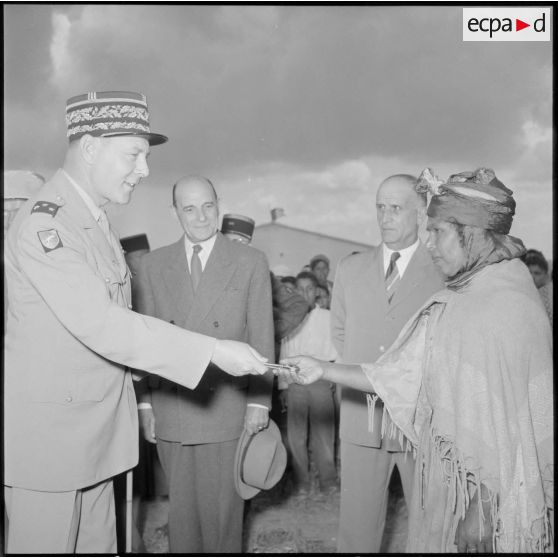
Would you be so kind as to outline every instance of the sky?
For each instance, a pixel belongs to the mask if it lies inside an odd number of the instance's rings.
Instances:
[[[462,8],[457,6],[390,6],[214,5],[72,4],[4,5],[4,169],[29,169],[49,178],[62,163],[66,146],[64,115],[66,98],[86,91],[119,90],[139,91],[147,95],[152,130],[169,136],[169,143],[152,148],[149,177],[136,189],[132,203],[110,209],[111,219],[122,236],[147,232],[152,248],[175,241],[181,231],[170,209],[171,185],[183,175],[200,174],[211,179],[220,195],[221,211],[251,216],[258,225],[269,222],[272,207],[284,208],[283,224],[371,244],[380,243],[375,213],[375,194],[380,181],[394,173],[418,174],[428,166],[441,177],[482,166],[493,168],[501,181],[513,191],[518,205],[511,234],[521,238],[528,248],[540,248],[547,257],[552,257],[552,50],[550,42],[462,42]]]

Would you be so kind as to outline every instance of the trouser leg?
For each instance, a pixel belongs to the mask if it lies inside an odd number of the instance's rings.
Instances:
[[[169,487],[169,549],[171,553],[188,554],[223,553],[240,553],[242,540],[243,501],[236,492],[234,485],[234,459],[238,440],[218,443],[187,445],[159,440],[158,446],[161,463],[167,475]]]
[[[159,439],[157,445],[160,461],[167,478],[169,498],[169,552],[174,553],[192,553],[197,554],[203,552],[202,535],[199,515],[197,507],[196,485],[197,481],[195,463],[194,446],[184,446],[178,442],[169,442]]]
[[[310,407],[309,430],[310,446],[312,453],[312,457],[318,471],[319,482],[322,489],[335,484],[337,476],[334,458],[335,416],[333,394],[329,382],[319,382],[307,387],[309,391]]]
[[[287,436],[291,457],[291,463],[296,484],[306,487],[310,485],[309,465],[308,456],[308,397],[305,386],[300,386],[295,384],[291,384],[288,389],[287,401],[288,405],[287,414]]]
[[[238,440],[206,444],[196,446],[197,482],[197,498],[203,541],[203,552],[219,554],[228,553],[240,553],[242,549],[242,534],[244,501],[236,491],[234,481],[234,462]]]
[[[22,489],[15,487],[5,487],[4,494],[9,526],[7,533],[6,549],[8,554],[62,554],[75,552],[75,545],[77,534],[77,524],[74,520],[74,515],[78,514],[77,497],[77,491],[61,492],[46,492]]]
[[[338,553],[377,553],[380,549],[385,523],[388,495],[389,478],[393,469],[393,464],[390,453],[385,450],[355,445],[341,440],[341,477],[340,518],[338,540]]]
[[[115,503],[112,479],[81,491],[81,514],[76,546],[76,553],[83,554],[106,553],[116,553],[116,536]]]
[[[413,491],[414,482],[415,460],[413,457],[412,452],[405,453],[401,452],[393,453],[393,457],[397,466],[400,475],[405,501],[408,508],[411,502]]]
[[[44,492],[5,486],[6,509],[9,521],[7,553],[21,554],[112,553],[116,552],[116,533],[112,481],[108,481],[87,489],[64,492]]]

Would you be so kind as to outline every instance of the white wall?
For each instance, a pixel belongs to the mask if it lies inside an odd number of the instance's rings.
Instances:
[[[330,259],[330,280],[334,280],[337,264],[340,259],[354,251],[362,251],[368,249],[368,245],[321,235],[310,231],[304,231],[277,224],[256,227],[251,245],[261,250],[266,254],[271,269],[279,265],[287,266],[292,275],[296,275],[304,265],[308,264],[313,255],[324,254]]]

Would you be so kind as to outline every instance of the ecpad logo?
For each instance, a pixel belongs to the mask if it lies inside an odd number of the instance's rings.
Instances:
[[[491,7],[485,8],[479,7],[463,8],[463,41],[550,41],[550,28],[552,19],[551,8],[534,7],[524,8],[506,7],[508,8]]]

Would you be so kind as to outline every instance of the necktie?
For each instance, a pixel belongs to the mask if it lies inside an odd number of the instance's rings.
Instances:
[[[386,289],[388,297],[388,302],[391,302],[393,296],[400,280],[400,278],[396,262],[400,256],[400,252],[393,252],[391,255],[390,262],[388,268],[386,272],[385,281]]]
[[[201,261],[198,253],[202,250],[202,246],[197,244],[193,246],[193,251],[190,268],[191,268],[191,277],[194,291],[196,290],[200,280],[202,273],[202,268]]]

